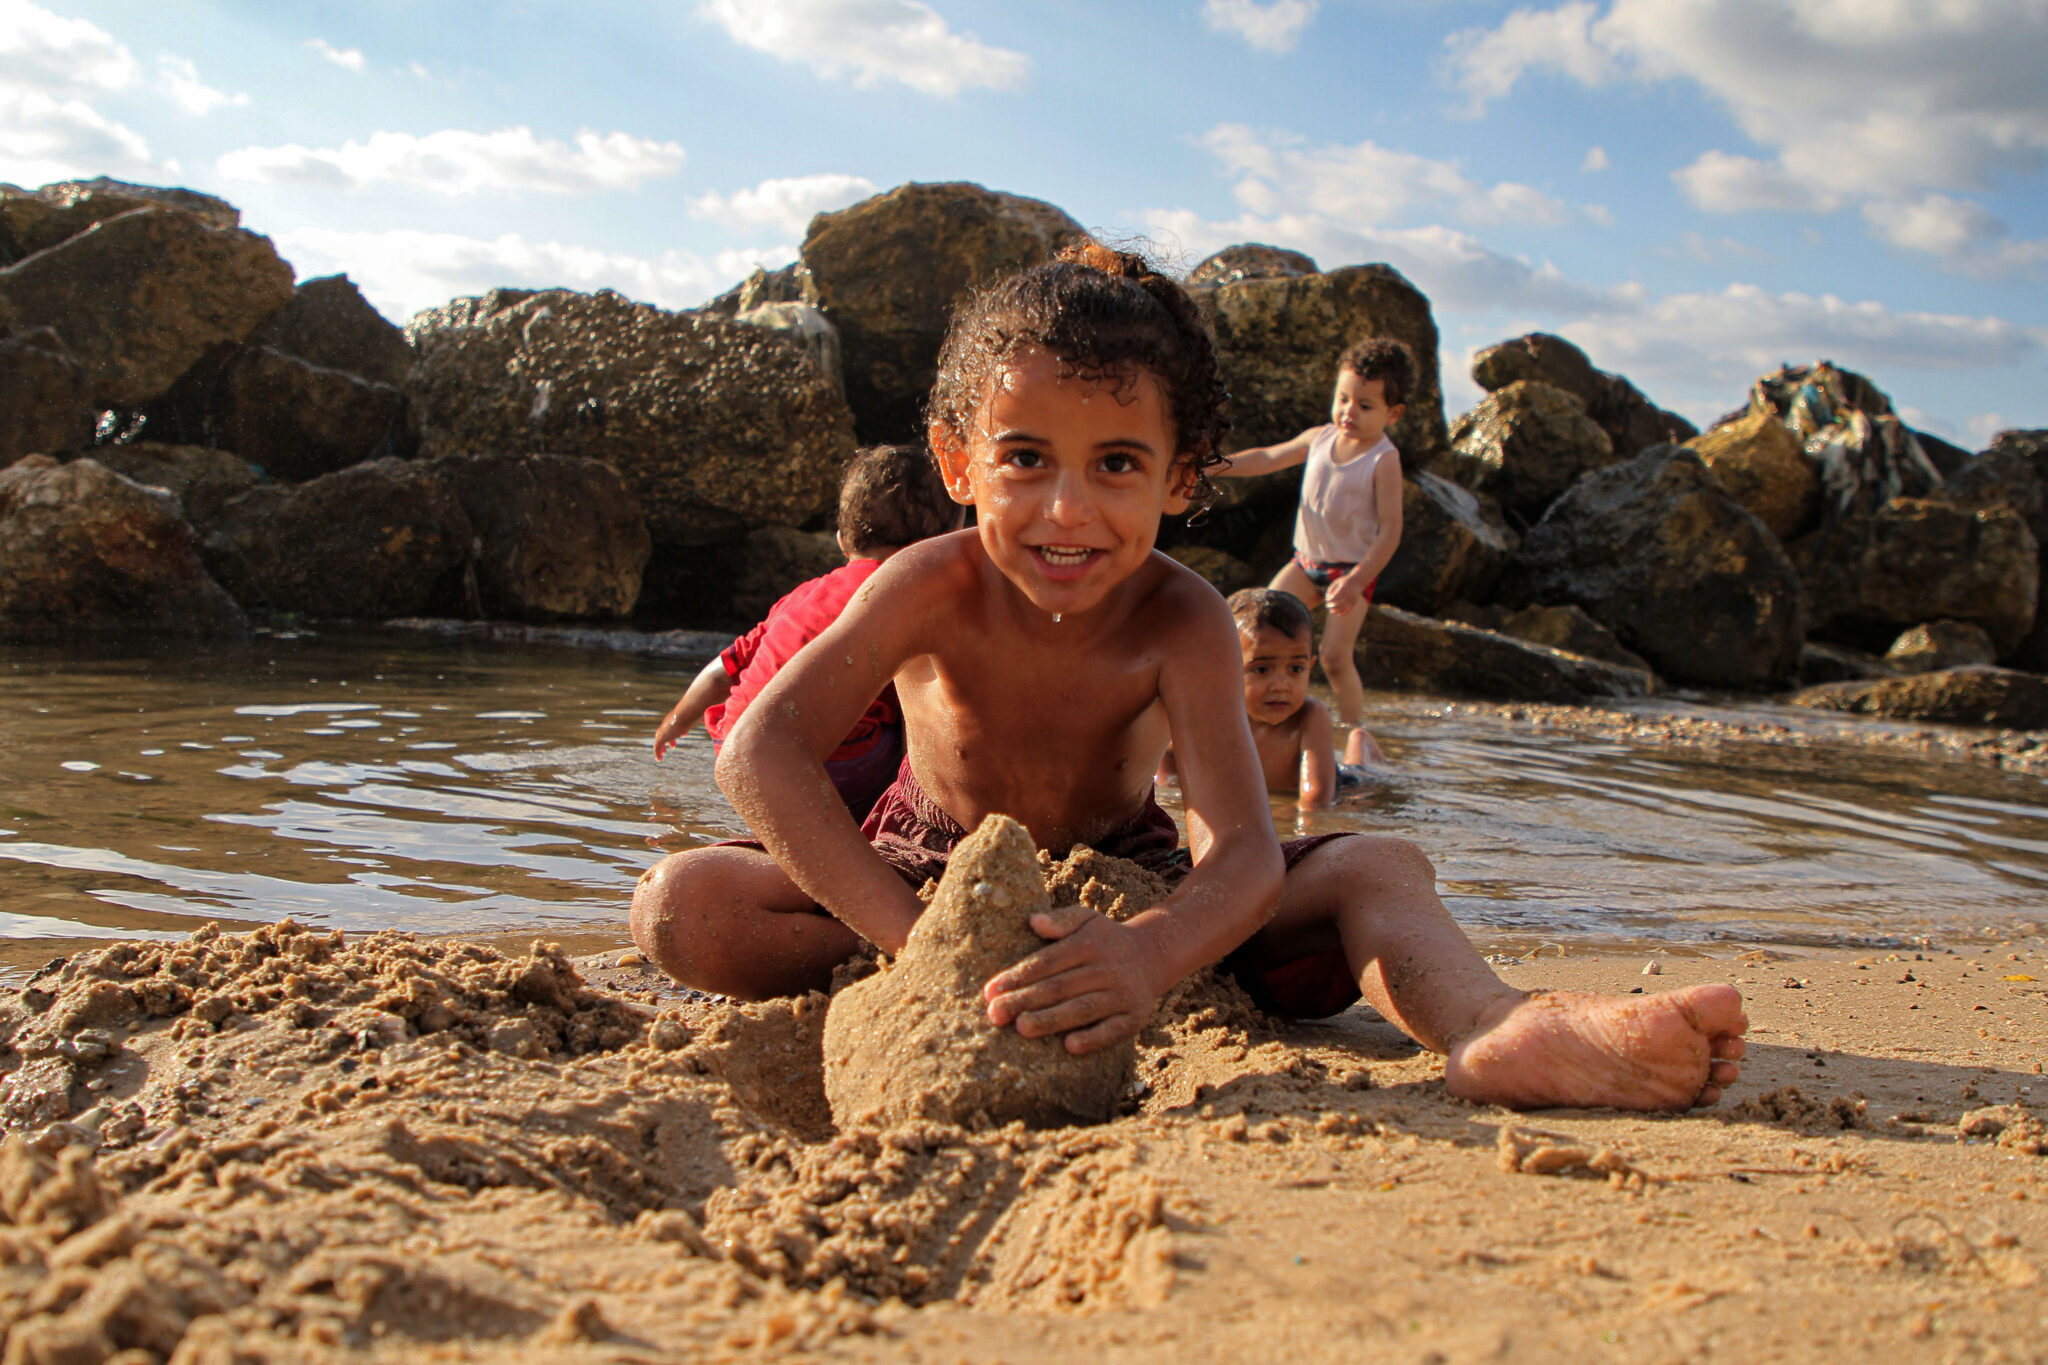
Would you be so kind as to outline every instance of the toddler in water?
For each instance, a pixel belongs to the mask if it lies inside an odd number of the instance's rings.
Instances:
[[[1245,713],[1233,618],[1206,582],[1153,548],[1162,516],[1184,512],[1217,458],[1225,398],[1211,343],[1188,295],[1138,258],[1088,242],[977,292],[955,312],[930,406],[930,441],[950,497],[977,510],[976,527],[913,544],[882,565],[818,640],[789,660],[728,734],[716,765],[719,783],[760,840],[675,853],[642,876],[632,900],[632,935],[649,958],[682,983],[749,1000],[821,989],[864,940],[897,955],[923,909],[916,890],[989,813],[1008,813],[1054,854],[1083,843],[1157,871],[1175,887],[1161,904],[1121,923],[1077,905],[1033,916],[1045,947],[990,979],[983,989],[989,1021],[1083,1054],[1139,1031],[1166,990],[1197,968],[1217,963],[1275,1012],[1327,1016],[1362,996],[1423,1045],[1445,1054],[1450,1093],[1486,1103],[1675,1109],[1714,1101],[1737,1077],[1746,1023],[1737,991],[1715,984],[1634,997],[1520,992],[1499,981],[1448,916],[1422,853],[1402,840],[1346,832],[1278,842]],[[906,720],[907,755],[896,780],[858,828],[826,779],[824,762],[869,703],[893,682]],[[1192,849],[1151,794],[1169,735],[1174,736]]]
[[[1416,363],[1408,347],[1397,339],[1371,338],[1354,343],[1339,358],[1329,424],[1305,431],[1283,444],[1238,451],[1218,473],[1228,477],[1247,477],[1305,465],[1294,535],[1294,556],[1269,585],[1312,605],[1327,604],[1328,614],[1318,657],[1335,697],[1340,721],[1355,728],[1363,723],[1364,695],[1353,654],[1378,575],[1398,548],[1402,527],[1402,478],[1398,451],[1384,432],[1401,418],[1416,381]]]
[[[779,670],[834,620],[880,565],[907,545],[959,527],[962,520],[925,452],[911,447],[883,446],[861,451],[847,467],[840,492],[837,540],[849,562],[841,569],[802,584],[773,604],[763,621],[705,666],[657,729],[652,748],[658,761],[702,719],[715,745],[721,742]],[[903,733],[893,687],[883,689],[825,760],[825,771],[855,819],[862,817],[894,779],[903,756]]]

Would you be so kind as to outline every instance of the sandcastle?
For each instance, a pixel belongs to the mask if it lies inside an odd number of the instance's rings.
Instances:
[[[922,1120],[956,1123],[1022,1121],[1032,1128],[1100,1122],[1112,1117],[1135,1064],[1135,1039],[1080,1056],[1069,1054],[1061,1037],[1031,1038],[989,1022],[982,992],[987,979],[1045,945],[1028,921],[1052,906],[1033,840],[1021,823],[994,813],[956,849],[928,910],[921,916],[899,958],[885,971],[842,990],[831,1003],[824,1029],[825,1088],[835,1122],[842,1131]]]

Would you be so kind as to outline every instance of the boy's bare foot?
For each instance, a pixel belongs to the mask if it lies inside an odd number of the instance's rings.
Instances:
[[[1748,1023],[1738,990],[1729,985],[1699,985],[1667,993],[1637,997],[1542,992],[1509,1000],[1451,1052],[1446,1064],[1447,1087],[1460,1098],[1521,1108],[1602,1106],[1635,1110],[1678,1110],[1714,1103],[1737,1078]]]

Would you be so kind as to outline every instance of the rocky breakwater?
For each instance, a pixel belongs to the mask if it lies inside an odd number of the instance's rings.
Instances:
[[[960,1124],[1021,1122],[1034,1127],[1101,1122],[1113,1116],[1127,1086],[1136,1055],[1135,1038],[1079,1056],[1068,1053],[1060,1036],[1033,1038],[990,1023],[982,990],[988,979],[1046,945],[1029,924],[1033,916],[1053,909],[1035,844],[1023,826],[1004,815],[991,815],[955,850],[929,907],[917,922],[901,956],[882,971],[834,995],[823,1029],[825,1087],[835,1123],[842,1131],[922,1120]]]

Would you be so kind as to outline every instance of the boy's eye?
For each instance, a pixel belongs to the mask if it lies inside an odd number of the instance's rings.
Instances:
[[[1127,453],[1112,453],[1103,458],[1102,467],[1105,472],[1115,474],[1135,471],[1139,467],[1136,459]]]
[[[1044,460],[1040,452],[1027,448],[1012,450],[1006,457],[1008,463],[1015,467],[1033,469],[1040,467]]]

